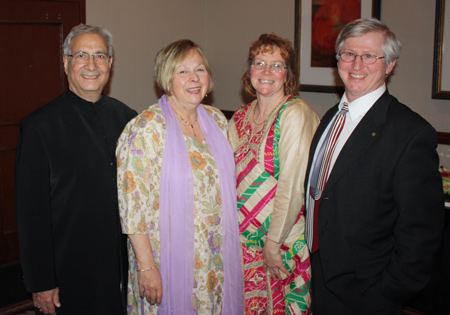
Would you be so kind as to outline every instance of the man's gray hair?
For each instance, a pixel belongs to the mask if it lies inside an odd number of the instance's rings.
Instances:
[[[99,35],[104,39],[107,44],[108,48],[108,55],[112,57],[113,51],[113,37],[111,33],[107,29],[91,25],[81,24],[72,28],[72,29],[66,38],[63,45],[63,49],[64,55],[68,55],[72,54],[70,46],[72,39],[76,36],[83,34],[95,34]]]
[[[337,37],[335,49],[336,53],[336,57],[339,61],[339,55],[346,39],[353,37],[360,37],[370,32],[380,32],[384,34],[385,40],[382,48],[385,59],[385,65],[387,66],[393,61],[398,59],[400,55],[401,44],[397,37],[387,26],[387,25],[375,18],[364,18],[355,20],[349,23],[345,26]]]

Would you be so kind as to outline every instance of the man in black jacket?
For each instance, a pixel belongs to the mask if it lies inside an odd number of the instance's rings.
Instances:
[[[345,92],[340,102],[330,109],[323,118],[312,141],[307,172],[306,187],[308,193],[306,197],[307,217],[306,237],[312,253],[312,281],[313,311],[315,315],[366,314],[401,314],[401,306],[425,286],[430,279],[432,262],[439,247],[443,228],[444,204],[441,178],[438,171],[437,134],[432,126],[389,93],[384,80],[392,71],[399,56],[400,44],[395,35],[387,26],[376,19],[355,20],[344,27],[337,39],[336,48],[339,74],[345,84]]]
[[[121,291],[121,269],[126,259],[121,252],[122,245],[117,202],[115,144],[127,122],[136,115],[135,111],[115,99],[102,95],[103,88],[108,81],[112,62],[112,35],[105,29],[87,25],[80,25],[73,28],[64,43],[64,66],[70,88],[57,98],[29,115],[22,120],[16,159],[16,208],[21,259],[27,291],[32,292],[34,305],[44,314],[86,314],[99,315],[124,314],[124,307]]]

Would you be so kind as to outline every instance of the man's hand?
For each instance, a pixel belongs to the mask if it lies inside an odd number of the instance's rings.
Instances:
[[[34,306],[39,309],[39,311],[45,314],[56,315],[55,306],[60,307],[61,305],[59,299],[59,291],[58,287],[56,288],[51,290],[33,293],[32,296]]]

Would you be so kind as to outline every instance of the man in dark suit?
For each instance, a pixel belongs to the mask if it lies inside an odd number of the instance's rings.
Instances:
[[[336,48],[339,74],[345,84],[345,92],[340,102],[329,110],[322,119],[312,142],[305,185],[307,214],[306,238],[312,253],[312,284],[313,310],[315,315],[364,314],[401,314],[401,305],[426,285],[430,277],[432,263],[439,246],[443,228],[444,204],[441,179],[438,172],[437,137],[435,130],[420,116],[401,103],[386,90],[385,79],[392,71],[399,56],[400,44],[395,34],[384,24],[376,19],[364,19],[354,21],[345,26],[337,39]]]
[[[117,140],[127,122],[137,114],[122,102],[101,94],[108,81],[113,59],[112,35],[105,29],[88,25],[80,25],[73,28],[65,40],[63,60],[69,87],[62,95],[30,114],[21,121],[16,160],[16,208],[22,269],[26,288],[32,294],[35,311],[46,314],[121,315],[125,313],[121,287],[126,291],[126,283],[121,283],[121,271],[126,265],[127,255],[121,252],[122,244],[117,201],[115,148]]]

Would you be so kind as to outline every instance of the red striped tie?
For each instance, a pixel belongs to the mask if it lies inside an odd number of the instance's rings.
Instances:
[[[313,241],[311,251],[313,253],[318,250],[319,246],[318,239],[318,210],[324,188],[329,176],[331,161],[341,132],[345,123],[346,117],[348,110],[348,104],[344,101],[343,107],[337,116],[332,127],[324,140],[315,162],[314,168],[310,183],[310,192],[311,196],[314,200],[314,212],[313,216],[314,220],[313,225]]]

